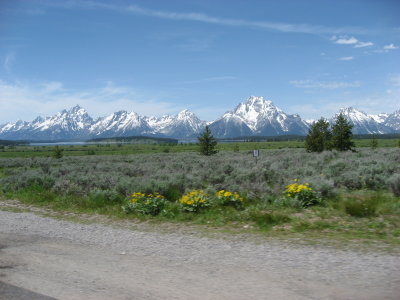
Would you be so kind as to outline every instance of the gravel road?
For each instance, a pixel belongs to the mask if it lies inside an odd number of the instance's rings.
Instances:
[[[205,238],[195,234],[148,232],[137,230],[121,229],[99,224],[81,224],[44,217],[31,213],[0,211],[0,279],[4,284],[19,287],[49,297],[60,299],[255,299],[364,299],[400,299],[400,260],[398,255],[339,250],[321,247],[296,245],[272,240],[258,243],[241,240],[235,237],[227,239]]]

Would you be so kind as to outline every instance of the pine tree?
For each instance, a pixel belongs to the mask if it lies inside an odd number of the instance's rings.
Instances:
[[[309,152],[321,152],[325,150],[329,150],[330,148],[331,133],[329,129],[329,122],[322,118],[321,119],[313,123],[309,130],[308,134],[305,141],[306,150]]]
[[[53,150],[53,157],[57,159],[59,159],[63,157],[63,149],[59,148],[58,144]]]
[[[353,125],[351,125],[347,119],[346,119],[342,113],[340,113],[336,118],[335,124],[333,125],[332,130],[332,148],[341,151],[353,150],[352,148],[355,146],[353,141],[352,140],[353,135],[352,134],[352,129]]]
[[[219,151],[216,149],[217,143],[217,141],[213,136],[208,126],[206,126],[204,131],[198,138],[200,149],[200,153],[204,155],[209,156],[217,153]]]

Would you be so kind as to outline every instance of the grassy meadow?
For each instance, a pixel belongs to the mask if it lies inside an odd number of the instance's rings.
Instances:
[[[67,145],[59,146],[63,151],[64,156],[106,155],[120,155],[141,154],[164,153],[187,152],[194,152],[198,151],[198,145],[194,143],[181,144],[165,143],[106,143],[102,144]],[[219,151],[243,151],[257,149],[265,150],[293,148],[304,148],[304,141],[300,139],[289,139],[291,140],[269,141],[259,141],[219,143],[218,146]],[[13,146],[0,146],[0,158],[25,157],[49,157],[53,155],[55,146],[50,146],[11,145]],[[393,147],[399,147],[400,140],[395,138],[378,139],[378,148]],[[371,147],[372,139],[356,139],[355,142],[357,148],[367,148]]]
[[[354,152],[327,151],[320,153],[306,153],[302,141],[250,142],[219,144],[219,153],[210,157],[199,155],[196,144],[170,145],[144,144],[85,145],[63,146],[63,157],[59,159],[52,157],[54,146],[20,146],[4,149],[0,154],[0,197],[4,199],[17,199],[25,203],[49,207],[55,210],[103,214],[118,218],[204,224],[241,232],[250,230],[276,236],[309,238],[313,236],[341,240],[357,239],[368,241],[376,241],[400,245],[400,150],[397,146],[397,140],[379,140],[379,148],[360,147]],[[161,194],[165,200],[165,204],[156,216],[148,215],[132,211],[128,214],[121,208],[131,202],[132,194],[138,192],[148,194]],[[287,186],[294,183],[307,184],[318,201],[314,205],[307,207],[287,195]],[[182,205],[179,201],[184,194],[194,190],[202,190],[207,196],[208,206],[195,211],[182,210]],[[240,206],[222,205],[214,201],[216,193],[221,190],[237,193],[243,201]],[[252,149],[261,149],[257,164],[252,155]],[[382,147],[382,142],[393,147]],[[363,145],[368,145],[368,141],[362,140]]]

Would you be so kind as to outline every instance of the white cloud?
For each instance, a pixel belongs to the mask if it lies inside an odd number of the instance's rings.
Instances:
[[[357,81],[351,82],[339,82],[335,81],[327,82],[323,82],[311,80],[296,80],[288,82],[295,87],[299,88],[314,89],[331,89],[331,90],[335,89],[352,88],[356,88],[361,86],[361,82]]]
[[[348,56],[346,57],[342,57],[338,58],[338,60],[345,61],[349,61],[354,59],[354,57],[352,56]]]
[[[349,37],[340,37],[335,40],[335,43],[338,44],[350,45],[358,43],[358,40],[356,38],[352,37],[348,38]]]
[[[245,27],[256,28],[292,33],[325,34],[342,34],[346,33],[359,34],[364,34],[371,31],[357,27],[328,27],[319,25],[303,24],[297,24],[262,21],[251,21],[240,19],[233,19],[211,16],[203,13],[193,12],[178,12],[149,9],[136,5],[131,5],[127,6],[90,1],[73,1],[71,2],[46,2],[46,5],[56,7],[67,9],[79,8],[84,9],[97,9],[110,10],[121,13],[127,13],[151,17],[165,19],[180,21],[189,21],[207,23],[225,26],[236,27]]]
[[[373,46],[375,44],[372,42],[365,42],[361,41],[354,37],[342,36],[336,37],[335,35],[330,38],[331,42],[332,40],[335,44],[348,45],[354,45],[354,48],[361,48]]]
[[[370,42],[363,42],[359,41],[354,47],[354,48],[358,48],[369,47],[374,45],[374,43]]]
[[[388,45],[386,45],[382,48],[385,50],[394,50],[399,48],[400,47],[396,46],[392,43]]]
[[[395,45],[392,43],[387,45],[386,45],[381,49],[374,50],[373,52],[378,53],[388,53],[390,51],[398,49],[399,47]]]
[[[141,92],[130,87],[113,85],[113,83],[109,83],[97,89],[86,90],[78,92],[64,88],[62,83],[58,82],[48,82],[31,85],[19,82],[15,83],[9,83],[0,80],[0,124],[8,122],[13,122],[20,119],[28,121],[34,119],[37,115],[46,116],[50,116],[63,109],[71,107],[78,104],[88,110],[88,113],[94,117],[103,116],[119,110],[134,111],[142,115],[153,115],[158,116],[170,113],[176,113],[185,108],[165,101],[160,101],[155,97],[145,95]]]

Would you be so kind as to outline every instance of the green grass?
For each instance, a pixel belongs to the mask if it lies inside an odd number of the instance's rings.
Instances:
[[[238,210],[232,207],[217,207],[205,209],[197,213],[184,212],[179,209],[179,204],[175,202],[169,202],[165,210],[157,217],[131,214],[126,214],[122,211],[123,199],[115,199],[111,201],[86,197],[59,196],[40,187],[32,187],[10,194],[1,194],[2,199],[18,199],[23,203],[48,208],[57,211],[90,214],[98,214],[126,220],[133,219],[144,221],[167,222],[206,225],[238,233],[249,232],[262,234],[268,236],[288,239],[293,238],[304,240],[330,240],[345,244],[355,240],[367,243],[377,243],[398,249],[400,245],[400,199],[386,192],[360,191],[342,194],[335,199],[327,200],[324,205],[311,207],[307,209],[296,209],[288,207],[276,207],[272,204],[263,204],[258,201],[253,201],[246,204],[244,209]],[[357,204],[354,208],[352,203],[365,203],[364,207]],[[365,205],[371,209],[365,212]]]
[[[169,145],[161,144],[99,144],[97,145],[73,145],[59,146],[63,151],[63,155],[68,156],[99,155],[118,155],[139,154],[162,153],[191,152],[197,152],[200,147],[196,144],[167,144]],[[227,143],[221,143],[217,146],[219,151],[234,151],[238,149],[241,151],[245,150],[262,149],[300,148],[304,146],[303,141],[281,141],[277,142],[249,142]],[[4,151],[0,151],[0,157],[10,158],[13,157],[41,157],[52,156],[54,151],[55,146],[25,146],[6,147]]]
[[[71,145],[59,146],[63,151],[63,155],[68,156],[99,155],[119,155],[138,154],[161,153],[190,152],[197,152],[199,148],[197,144],[192,143],[190,144],[101,144],[79,145]],[[219,143],[217,147],[219,151],[247,151],[257,149],[263,150],[272,149],[295,148],[304,148],[304,141],[298,140],[290,140],[286,141],[254,142],[243,142]],[[54,146],[35,146],[23,145],[19,146],[5,147],[0,153],[0,158],[25,157],[44,157],[53,155]],[[378,139],[378,147],[398,147],[399,139]],[[371,147],[371,139],[356,139],[355,142],[356,147]]]

